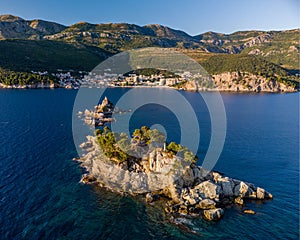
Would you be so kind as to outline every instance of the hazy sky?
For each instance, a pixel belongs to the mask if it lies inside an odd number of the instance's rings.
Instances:
[[[291,29],[300,27],[300,0],[196,0],[131,0],[51,0],[47,1],[43,0],[0,0],[0,14],[10,14],[17,15],[26,19],[41,19],[58,22],[63,24],[68,25],[81,21],[85,21],[93,23],[120,22],[126,22],[141,25],[145,25],[151,23],[157,23],[185,31],[190,34],[194,35],[208,31],[212,31],[226,33],[230,33],[240,30],[270,30]]]

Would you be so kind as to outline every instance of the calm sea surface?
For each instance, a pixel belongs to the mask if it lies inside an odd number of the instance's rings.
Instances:
[[[240,207],[230,207],[226,209],[224,217],[218,222],[209,222],[199,219],[187,219],[184,224],[198,233],[198,235],[188,233],[169,223],[158,207],[145,205],[142,199],[126,197],[89,186],[78,184],[83,170],[71,159],[78,156],[73,140],[72,131],[72,110],[77,91],[73,90],[56,89],[58,90],[0,90],[0,239],[200,239],[299,239],[299,93],[287,94],[222,94],[227,116],[227,134],[224,148],[215,169],[229,176],[251,182],[268,190],[274,195],[274,200],[259,203],[255,202],[247,202],[245,207],[255,210],[256,215],[244,215]],[[130,130],[145,125],[161,124],[167,130],[168,140],[180,141],[179,122],[171,111],[162,106],[150,104],[135,110],[130,121]],[[205,156],[209,142],[211,129],[208,111],[199,94],[182,92],[183,96],[187,98],[195,110],[201,131],[201,138],[198,154],[201,160]],[[168,94],[168,89],[134,89],[159,98]],[[116,89],[107,90],[106,95],[115,103],[128,89]],[[122,124],[122,116],[117,120]]]

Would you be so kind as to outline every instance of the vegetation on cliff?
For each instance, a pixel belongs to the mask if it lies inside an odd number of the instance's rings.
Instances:
[[[220,54],[218,55],[214,55],[208,58],[201,63],[204,68],[211,74],[218,74],[226,72],[247,72],[256,75],[265,77],[268,80],[275,80],[283,83],[287,85],[295,88],[299,88],[299,78],[291,75],[284,69],[277,65],[267,61],[261,57],[257,56],[240,54]],[[240,80],[243,81],[242,77]]]
[[[165,135],[156,129],[151,129],[146,126],[143,126],[139,129],[135,129],[132,135],[131,141],[126,133],[119,133],[113,132],[106,126],[102,129],[98,129],[95,131],[95,135],[100,146],[106,156],[117,163],[121,163],[127,161],[133,161],[139,164],[142,159],[143,155],[147,154],[153,150],[158,148],[167,153],[171,156],[175,155],[182,158],[187,162],[193,162],[197,161],[197,157],[187,148],[181,145],[174,142],[166,143]]]

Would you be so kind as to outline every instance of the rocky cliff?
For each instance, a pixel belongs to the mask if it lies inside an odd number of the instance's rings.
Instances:
[[[265,77],[257,75],[247,72],[223,72],[225,73],[216,74],[212,75],[210,84],[206,83],[202,81],[196,81],[192,80],[180,85],[180,89],[188,91],[217,91],[224,92],[222,91],[235,92],[256,92],[254,93],[265,92],[279,93],[288,92],[294,92],[298,91],[296,87],[285,83],[279,82],[279,80],[269,79]]]
[[[242,73],[238,72],[225,72],[227,73],[216,74],[212,76],[215,86],[218,91],[223,91],[246,92],[277,92],[275,93],[282,92],[293,92],[297,91],[295,88],[282,83],[276,80],[269,80],[264,77],[245,72]]]

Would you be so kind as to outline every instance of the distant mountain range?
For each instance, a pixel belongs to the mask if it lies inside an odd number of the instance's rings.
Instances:
[[[281,31],[241,31],[229,34],[209,32],[193,36],[181,31],[157,24],[142,26],[124,23],[91,24],[86,22],[80,22],[67,27],[57,23],[40,20],[25,20],[19,17],[10,15],[1,15],[0,20],[0,67],[13,70],[23,71],[34,70],[43,70],[54,71],[58,69],[68,70],[68,69],[89,71],[95,67],[98,63],[111,55],[128,49],[153,46],[158,47],[173,48],[187,54],[205,66],[209,66],[208,71],[212,74],[219,72],[212,66],[217,59],[217,65],[224,71],[236,71],[242,69],[247,71],[237,59],[241,58],[257,65],[266,61],[274,65],[274,69],[291,73],[298,73],[300,68],[299,57],[300,47],[300,29]],[[259,67],[251,67],[253,75],[260,71]],[[224,64],[221,63],[220,59],[224,59]]]

